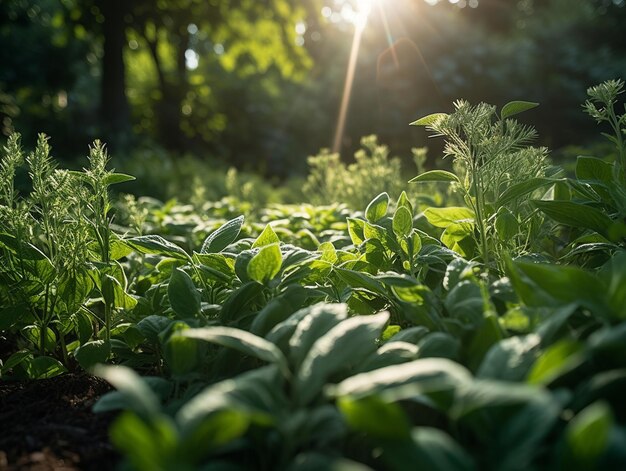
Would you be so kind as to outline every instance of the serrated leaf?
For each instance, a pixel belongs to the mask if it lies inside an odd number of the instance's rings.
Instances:
[[[460,183],[459,178],[454,174],[450,172],[442,170],[432,170],[423,173],[415,177],[409,181],[409,183],[430,182],[451,182]]]
[[[375,223],[386,215],[389,203],[389,196],[385,191],[374,198],[369,204],[366,209],[365,213],[367,220],[371,223]]]
[[[263,247],[250,261],[247,266],[247,273],[250,278],[260,283],[265,284],[276,276],[280,271],[282,263],[282,255],[278,244],[274,243]]]
[[[410,125],[417,126],[431,126],[436,123],[448,116],[448,114],[444,113],[434,113],[421,118],[410,123]]]
[[[244,220],[244,216],[242,215],[228,221],[206,237],[201,249],[200,253],[203,254],[220,252],[230,244],[235,241],[241,230]]]
[[[503,106],[500,114],[502,119],[505,119],[515,115],[529,110],[539,106],[539,103],[523,101],[512,101]]]

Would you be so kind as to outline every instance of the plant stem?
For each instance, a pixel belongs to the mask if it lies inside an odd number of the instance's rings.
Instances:
[[[481,250],[484,265],[488,268],[490,264],[485,221],[485,208],[484,191],[482,183],[482,176],[477,164],[474,164],[472,171],[475,182],[476,216],[480,238]]]

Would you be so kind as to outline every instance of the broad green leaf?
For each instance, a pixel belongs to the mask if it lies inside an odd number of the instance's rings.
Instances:
[[[578,267],[548,264],[531,263],[518,261],[515,265],[522,273],[536,284],[538,289],[564,304],[578,303],[594,311],[597,315],[606,316],[610,313],[606,300],[607,287],[598,277]]]
[[[479,418],[477,428],[483,426],[479,419],[498,423],[496,435],[492,442],[494,450],[492,462],[497,464],[497,470],[524,471],[530,469],[536,461],[536,456],[542,453],[546,440],[560,419],[562,412],[562,404],[553,396],[539,390],[535,396],[524,404],[511,416],[507,413],[501,414],[497,407],[489,411],[489,405],[483,411],[477,411],[473,418]],[[468,423],[468,418],[463,422]]]
[[[429,223],[436,227],[442,228],[446,228],[451,225],[456,223],[463,222],[473,223],[475,215],[471,209],[464,207],[449,207],[437,208],[431,207],[424,210],[424,215],[427,219]]]
[[[371,201],[367,207],[365,212],[366,218],[370,223],[375,223],[386,215],[389,203],[389,196],[385,191],[377,196]]]
[[[232,259],[226,258],[222,253],[214,253],[200,254],[194,252],[193,259],[197,266],[198,270],[211,279],[226,284],[230,284],[237,275],[236,274],[234,269],[235,263]]]
[[[431,126],[435,124],[448,117],[448,114],[444,113],[434,113],[421,118],[410,123],[410,125],[417,126]]]
[[[22,332],[27,339],[38,349],[41,347],[41,327],[34,325],[30,325],[23,328]],[[56,348],[57,337],[55,333],[50,327],[46,327],[44,339],[44,346],[46,351],[50,352],[54,352]]]
[[[609,228],[613,221],[603,212],[593,207],[570,201],[550,200],[533,200],[532,204],[556,222],[573,227],[580,227],[593,230],[607,237]]]
[[[184,375],[193,371],[197,365],[198,355],[198,344],[193,340],[180,334],[189,328],[186,326],[181,326],[173,333],[169,337],[164,346],[164,356],[172,374],[175,376]]]
[[[370,396],[357,399],[343,396],[339,398],[337,402],[338,407],[352,431],[364,433],[376,439],[401,440],[410,437],[410,424],[402,408],[398,404],[385,402],[376,396]],[[384,416],[384,420],[380,419]]]
[[[466,384],[463,388],[457,389],[454,403],[448,413],[453,420],[462,420],[469,425],[477,420],[480,422],[492,409],[496,416],[492,420],[498,416],[498,411],[505,407],[517,407],[519,411],[528,404],[538,400],[545,401],[552,401],[551,396],[546,390],[519,382],[513,388],[510,383],[501,381],[481,380],[475,380]]]
[[[490,348],[504,337],[503,331],[495,314],[490,313],[485,315],[483,322],[480,325],[473,333],[470,341],[463,356],[467,358],[467,364],[474,372],[481,363],[486,354]]]
[[[164,316],[156,315],[151,315],[142,319],[137,323],[137,327],[143,336],[151,343],[155,345],[159,342],[159,334],[169,327],[174,321]]]
[[[530,334],[525,336],[516,336],[501,340],[490,349],[484,358],[476,374],[476,378],[520,382],[524,380],[533,364],[540,353],[541,338],[535,334]]]
[[[540,188],[556,183],[558,180],[550,178],[538,177],[534,177],[507,187],[500,195],[497,200],[497,206],[505,206],[511,202],[528,195]]]
[[[49,260],[48,257],[40,250],[35,246],[30,243],[19,240],[16,236],[9,234],[0,232],[0,246],[3,246],[12,252],[19,255],[19,257],[25,260]]]
[[[423,173],[415,177],[409,181],[409,183],[432,182],[449,182],[460,183],[459,178],[454,174],[450,172],[442,170],[432,170]]]
[[[249,249],[241,251],[237,256],[235,260],[234,266],[234,270],[237,276],[241,281],[245,283],[251,281],[251,279],[247,271],[248,266],[253,257],[260,251],[259,247],[254,249]]]
[[[257,238],[253,244],[251,248],[264,247],[273,244],[278,244],[280,241],[278,237],[273,229],[270,224],[267,224],[265,228]]]
[[[260,311],[255,316],[249,331],[255,335],[264,336],[274,328],[278,324],[286,319],[302,307],[307,297],[307,292],[305,288],[297,284],[287,286],[284,292],[274,298]]]
[[[113,385],[116,389],[124,395],[131,410],[139,414],[144,417],[152,417],[158,413],[160,409],[160,404],[157,397],[147,384],[144,379],[131,369],[124,366],[97,365],[94,371],[94,374],[103,378]],[[98,412],[98,403],[94,407],[94,412]]]
[[[415,345],[429,332],[427,328],[422,326],[416,326],[412,327],[404,328],[390,338],[388,342],[406,342]]]
[[[214,450],[229,446],[230,444],[243,437],[253,422],[258,422],[266,426],[269,419],[262,420],[259,414],[249,412],[234,404],[231,408],[215,411],[206,417],[193,429],[187,427],[183,442],[178,451],[180,460],[181,456],[196,463],[205,459],[212,454]],[[217,471],[244,471],[245,468],[241,468],[226,461],[222,463],[218,460],[212,461],[209,469]],[[170,469],[180,469],[180,465],[177,461]],[[195,466],[187,469],[201,469]]]
[[[410,439],[401,440],[387,440],[382,443],[383,452],[381,458],[386,465],[385,469],[392,471],[403,471],[407,469],[407,463],[419,463],[420,469],[431,471],[473,471],[477,469],[468,453],[447,434],[439,429],[428,427],[417,427],[413,429]]]
[[[102,280],[102,295],[106,302],[117,308],[130,310],[136,306],[138,301],[135,297],[126,292],[119,280],[111,275],[105,274]]]
[[[604,402],[595,402],[576,415],[567,426],[565,433],[567,448],[566,465],[571,469],[581,470],[586,469],[596,469],[599,459],[606,450],[609,444],[609,436],[614,423],[614,419],[609,405]]]
[[[401,206],[396,209],[393,218],[392,223],[392,227],[395,234],[399,237],[407,237],[411,233],[413,226],[412,214],[405,206]]]
[[[265,284],[274,278],[280,271],[282,263],[282,255],[278,243],[276,243],[269,245],[264,245],[261,249],[249,262],[247,268],[247,273],[250,278],[260,283]]]
[[[86,343],[78,347],[74,352],[74,356],[75,358],[83,369],[88,370],[99,363],[105,363],[108,359],[111,353],[111,346],[110,342],[103,340],[94,340]]]
[[[419,285],[418,279],[408,275],[398,274],[394,272],[386,272],[374,277],[378,280],[389,286],[397,287],[402,288],[411,288]]]
[[[314,343],[332,328],[348,317],[348,308],[346,304],[330,304],[322,303],[311,307],[307,315],[300,320],[289,342],[290,348],[290,359],[294,365],[299,366],[302,362]]]
[[[613,169],[612,165],[600,159],[592,157],[579,156],[577,159],[576,168],[576,178],[579,180],[584,180],[597,181],[605,183],[609,183],[612,181]]]
[[[226,222],[216,230],[207,236],[203,244],[200,252],[201,254],[212,253],[216,253],[220,252],[235,240],[239,234],[244,221],[244,216],[239,216]]]
[[[369,316],[358,316],[345,320],[332,328],[312,345],[303,361],[298,373],[296,381],[296,395],[298,403],[304,405],[312,401],[332,374],[349,366],[357,364],[377,349],[376,341],[380,336],[389,317],[389,313],[383,312],[378,314]]]
[[[4,373],[27,361],[28,359],[32,360],[33,356],[33,352],[28,349],[24,349],[16,352],[9,356],[3,363],[0,367],[0,372]]]
[[[581,343],[572,340],[564,339],[549,347],[535,362],[527,377],[527,382],[531,384],[548,384],[564,373],[579,365],[583,359],[582,355],[584,347]]]
[[[422,394],[450,391],[463,387],[471,381],[471,375],[467,369],[455,362],[441,358],[431,358],[427,359],[420,359],[398,365],[394,365],[355,375],[334,386],[328,388],[328,393],[333,397],[349,396],[356,398],[389,393],[389,397],[400,399]]]
[[[135,177],[133,176],[121,173],[109,173],[104,177],[103,181],[105,185],[110,185],[115,184],[122,183],[135,180]]]
[[[252,312],[250,307],[253,303],[255,299],[263,291],[263,286],[255,281],[251,281],[242,285],[237,289],[232,292],[223,304],[220,314],[220,321],[224,324],[235,322],[244,316]]]
[[[214,384],[206,388],[185,403],[176,414],[176,421],[184,438],[181,457],[189,455],[197,459],[203,457],[214,447],[226,444],[240,437],[247,429],[250,424],[255,423],[266,427],[273,424],[275,420],[274,416],[284,405],[285,399],[282,394],[283,381],[277,368],[272,365],[255,369],[237,376]]]
[[[483,318],[483,311],[484,303],[480,286],[467,280],[465,280],[456,284],[450,291],[445,298],[444,305],[450,316],[465,323],[476,324],[480,323]]]
[[[412,215],[413,213],[413,206],[409,199],[408,194],[404,191],[403,190],[398,199],[396,205],[397,208],[402,207],[406,207]]]
[[[381,296],[386,296],[387,293],[382,283],[367,273],[354,270],[350,270],[336,267],[334,270],[344,282],[353,289],[360,290],[366,290],[374,294]]]
[[[371,355],[359,365],[357,372],[366,372],[389,366],[410,362],[418,358],[418,349],[417,345],[405,342],[395,341],[384,343],[376,352]],[[384,342],[387,329],[386,328],[381,340]]]
[[[457,359],[459,355],[461,344],[459,340],[450,334],[442,332],[431,332],[419,341],[418,345],[419,349],[419,358],[445,358],[453,360]]]
[[[475,240],[472,236],[474,231],[474,225],[473,221],[465,221],[467,222],[454,223],[450,223],[445,229],[441,235],[441,242],[449,248],[467,259],[471,258],[475,247]]]
[[[129,254],[133,252],[132,248],[122,240],[116,236],[110,240],[110,245],[109,252],[109,256],[111,260],[118,260],[129,255]]]
[[[289,465],[286,471],[317,471],[321,470],[334,471],[373,471],[373,469],[361,463],[344,458],[338,457],[334,455],[325,455],[315,452],[305,452],[298,455]]]
[[[127,239],[124,242],[140,253],[149,254],[154,254],[166,256],[184,260],[189,260],[190,258],[188,254],[181,248],[158,235],[145,235]]]
[[[515,115],[529,110],[539,106],[539,103],[523,101],[512,101],[503,106],[500,115],[503,120],[510,117]]]
[[[201,305],[201,297],[190,276],[183,270],[179,268],[175,268],[172,272],[168,286],[168,297],[172,308],[179,318],[191,318],[199,314]]]
[[[363,234],[365,222],[361,219],[347,218],[348,226],[348,230],[352,243],[356,246],[361,245],[364,241],[366,237]]]
[[[67,370],[64,365],[60,363],[57,359],[47,356],[41,356],[31,359],[25,359],[27,372],[30,379],[41,379],[52,378],[68,371]]]
[[[286,359],[281,351],[272,343],[262,338],[243,330],[229,327],[208,327],[183,330],[180,334],[186,337],[202,340],[234,349],[240,352],[260,359],[267,362],[278,365],[285,376],[289,376],[289,372]]]
[[[177,432],[175,426],[170,419],[162,415],[151,417],[149,421],[143,420],[131,412],[123,412],[111,425],[109,434],[112,443],[127,456],[134,469],[148,470],[146,469],[166,469],[174,465],[176,458]]]
[[[329,263],[334,264],[338,261],[338,258],[336,250],[334,246],[331,242],[324,242],[318,247],[318,251],[322,253],[320,259]]]
[[[520,229],[518,221],[511,211],[504,207],[500,207],[496,216],[495,227],[498,235],[502,241],[508,241],[514,238],[520,231]]]

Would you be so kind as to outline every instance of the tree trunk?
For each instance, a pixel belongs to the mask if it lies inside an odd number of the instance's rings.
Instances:
[[[104,43],[103,48],[101,88],[101,104],[100,111],[102,126],[107,142],[114,147],[124,146],[131,134],[129,105],[126,94],[125,71],[123,56],[124,47],[126,43],[126,34],[124,17],[127,11],[127,0],[101,0],[99,5],[105,19],[103,26]]]

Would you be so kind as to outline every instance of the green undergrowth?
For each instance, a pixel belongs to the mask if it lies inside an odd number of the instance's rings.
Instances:
[[[105,378],[117,389],[100,398],[93,411],[120,411],[110,430],[111,441],[124,455],[123,469],[336,470],[483,470],[620,469],[626,467],[626,290],[624,144],[625,117],[613,109],[624,84],[611,81],[590,89],[585,111],[609,129],[614,158],[578,156],[573,176],[547,163],[547,150],[532,146],[533,130],[512,118],[537,104],[513,101],[500,109],[458,101],[452,114],[434,114],[417,121],[446,140],[445,154],[454,160],[454,171],[422,171],[407,185],[396,182],[394,163],[381,178],[396,186],[376,187],[361,180],[384,166],[388,156],[371,137],[353,167],[326,153],[319,158],[306,190],[346,195],[331,204],[271,203],[261,206],[236,193],[211,203],[200,198],[187,204],[132,196],[113,199],[110,186],[131,181],[133,177],[108,169],[108,156],[99,141],[93,144],[85,170],[73,173],[57,168],[44,135],[32,153],[23,152],[18,134],[12,136],[4,150],[0,170],[0,333],[9,353],[0,364],[2,380],[40,379],[83,368]],[[351,192],[325,177],[331,167],[352,177]],[[32,191],[19,194],[13,182],[20,171],[30,174]]]

